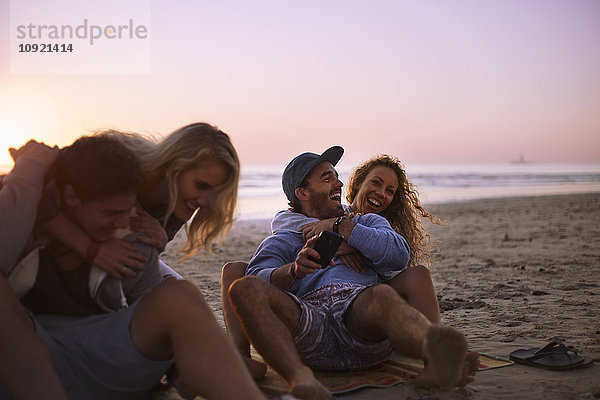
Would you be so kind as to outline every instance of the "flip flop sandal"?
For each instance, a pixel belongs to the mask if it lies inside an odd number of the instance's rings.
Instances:
[[[543,348],[534,348],[517,350],[510,353],[510,359],[518,363],[553,370],[566,370],[584,367],[590,365],[593,360],[586,360],[578,355],[576,351],[568,347],[561,343],[552,341]]]

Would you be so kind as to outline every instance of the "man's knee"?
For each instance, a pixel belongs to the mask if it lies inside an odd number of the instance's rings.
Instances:
[[[225,264],[222,268],[221,275],[221,281],[222,285],[227,284],[231,285],[234,281],[244,276],[247,265],[247,263],[242,261],[237,261],[233,262],[229,262]]]
[[[379,314],[387,312],[399,305],[402,306],[408,303],[390,286],[383,284],[379,284],[366,289],[362,294],[364,303],[367,308],[369,313],[374,314]]]
[[[171,279],[163,282],[152,290],[151,292],[142,298],[142,301],[152,309],[158,312],[167,313],[167,315],[175,315],[191,309],[198,311],[202,310],[206,311],[210,310],[201,292],[197,286],[190,282],[185,280],[179,280]]]
[[[369,287],[365,292],[369,294],[373,301],[380,302],[385,301],[389,301],[390,299],[394,299],[400,298],[395,290],[388,285],[380,284]]]
[[[229,293],[232,304],[236,312],[240,317],[245,325],[253,321],[255,322],[266,315],[274,314],[292,333],[295,330],[301,315],[301,310],[299,305],[283,291],[270,283],[259,277],[253,276],[246,276],[241,279],[236,280],[231,286]]]
[[[191,282],[187,280],[169,280],[163,282],[154,289],[159,292],[161,296],[171,297],[171,296],[184,298],[190,296],[202,296],[201,292],[197,286]]]
[[[229,295],[234,306],[237,307],[252,303],[254,304],[263,302],[267,300],[266,294],[269,289],[269,283],[259,277],[253,276],[246,276],[233,282],[229,290]]]

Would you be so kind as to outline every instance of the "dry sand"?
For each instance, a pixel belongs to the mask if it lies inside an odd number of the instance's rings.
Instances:
[[[584,355],[597,361],[590,368],[562,372],[548,371],[518,364],[503,368],[481,372],[468,387],[448,392],[416,389],[410,382],[386,389],[366,389],[335,397],[341,399],[585,399],[600,398],[600,231],[600,194],[494,199],[431,206],[431,211],[448,222],[444,227],[427,225],[432,238],[439,244],[431,271],[442,310],[442,323],[457,328],[466,334],[471,349],[505,357],[515,349],[541,346],[553,339],[563,340]],[[177,238],[162,258],[185,277],[199,286],[221,322],[219,275],[221,267],[227,261],[248,260],[261,240],[269,234],[270,221],[239,221],[234,227],[225,243],[213,246],[214,255],[198,256],[178,265],[176,253]],[[179,399],[173,391],[167,398]]]

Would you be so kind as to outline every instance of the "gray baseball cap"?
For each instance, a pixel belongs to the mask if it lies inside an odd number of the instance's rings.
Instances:
[[[332,146],[325,151],[320,155],[310,152],[303,153],[295,157],[286,167],[282,176],[282,182],[283,190],[289,201],[293,201],[296,198],[295,193],[295,189],[299,187],[304,179],[316,166],[325,161],[329,161],[334,166],[339,162],[345,150],[340,146]]]

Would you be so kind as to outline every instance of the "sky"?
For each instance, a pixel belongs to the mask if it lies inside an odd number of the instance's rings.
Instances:
[[[10,0],[0,0],[0,164],[10,163],[7,147],[23,145],[31,137],[59,147],[95,130],[109,128],[162,136],[190,122],[206,121],[229,133],[243,164],[283,164],[302,151],[320,152],[334,143],[345,147],[345,163],[357,163],[377,153],[389,153],[409,163],[506,163],[521,156],[537,162],[600,162],[600,1],[594,0],[388,0],[359,1],[349,0],[168,1],[138,0],[120,17],[147,18],[148,36],[143,40],[118,43],[139,46],[132,51],[96,45],[96,59],[77,73],[24,72],[11,70],[11,58],[16,47]],[[94,72],[94,67],[116,64],[118,57],[140,51],[142,64],[130,63],[131,71],[112,73]],[[78,20],[100,18],[94,11],[60,6],[63,0],[52,1],[58,11]],[[31,65],[44,68],[43,54],[30,54]],[[106,19],[127,0],[106,7]],[[36,0],[27,0],[38,23],[44,22],[34,11]]]

